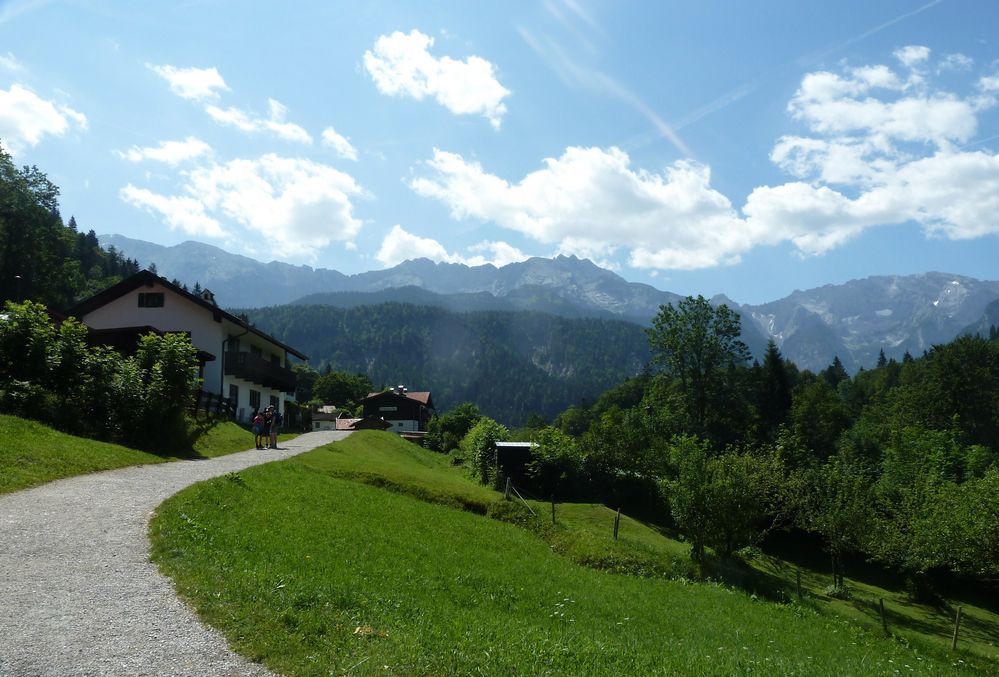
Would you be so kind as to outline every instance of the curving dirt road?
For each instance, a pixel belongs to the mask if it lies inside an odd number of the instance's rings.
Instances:
[[[271,675],[265,668],[231,652],[222,636],[201,624],[193,612],[176,597],[172,583],[151,564],[147,530],[151,513],[163,500],[192,483],[248,467],[289,457],[344,438],[345,432],[313,432],[283,443],[280,450],[253,450],[209,460],[185,461],[127,468],[66,479],[0,497],[0,677],[33,677],[37,675],[200,675]]]

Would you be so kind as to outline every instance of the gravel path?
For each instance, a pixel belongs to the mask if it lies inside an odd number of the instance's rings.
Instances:
[[[313,432],[285,442],[279,450],[253,450],[209,460],[184,461],[127,468],[66,479],[0,497],[0,677],[23,677],[41,675],[179,675],[204,676],[271,674],[263,667],[233,653],[219,633],[203,626],[192,611],[176,597],[172,583],[151,564],[147,530],[152,511],[165,499],[192,483],[261,463],[287,458],[347,436],[342,432]]]

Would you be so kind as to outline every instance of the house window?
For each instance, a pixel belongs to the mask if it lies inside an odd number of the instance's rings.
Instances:
[[[314,428],[315,430],[319,430],[320,428],[320,423],[319,421],[315,421],[314,424]]]
[[[270,396],[270,405],[274,407],[276,411],[277,409],[278,411],[279,405],[278,397],[274,396]]]
[[[234,384],[229,384],[229,399],[233,407],[238,406],[238,399],[239,391],[238,386]]]
[[[260,410],[261,394],[259,391],[251,389],[249,392],[250,398],[250,408],[253,410]]]
[[[138,293],[138,307],[149,308],[158,308],[164,306],[164,293],[159,292]]]
[[[256,355],[254,356],[261,357],[262,355],[262,351],[260,347],[251,345],[250,350],[251,354]]]

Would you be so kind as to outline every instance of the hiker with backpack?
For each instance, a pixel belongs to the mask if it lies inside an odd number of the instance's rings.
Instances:
[[[277,440],[279,428],[283,421],[283,415],[272,406],[270,409],[272,414],[270,428],[270,448],[277,449]]]

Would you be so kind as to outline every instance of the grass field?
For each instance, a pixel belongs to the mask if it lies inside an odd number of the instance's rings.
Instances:
[[[4,440],[0,448],[0,494],[39,485],[54,480],[87,473],[149,463],[157,463],[184,458],[210,458],[253,448],[253,435],[233,422],[207,422],[200,420],[191,424],[187,448],[177,449],[174,455],[158,455],[114,444],[110,444],[68,435],[33,421],[0,414],[0,439]],[[295,435],[281,435],[278,440],[290,439]]]
[[[132,465],[163,462],[163,457],[121,446],[84,439],[61,433],[39,423],[6,415],[0,415],[0,439],[4,440],[0,448],[0,494],[45,483],[56,479],[103,470]]]
[[[686,558],[686,548],[633,521],[624,520],[617,544],[610,537],[611,512],[599,506],[557,506],[558,527],[546,526],[505,503],[499,495],[475,484],[446,461],[384,433],[359,433],[341,443],[291,459],[198,484],[163,503],[150,526],[155,560],[208,622],[220,628],[238,651],[288,675],[369,674],[974,674],[990,667],[967,656],[905,645],[799,604],[774,604],[721,585],[614,573],[618,560],[650,566]],[[528,529],[483,515],[524,522]]]

